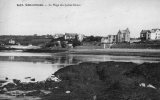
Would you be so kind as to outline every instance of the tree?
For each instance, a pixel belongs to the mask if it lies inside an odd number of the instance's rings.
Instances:
[[[78,39],[78,36],[76,36],[72,43],[73,43],[73,47],[81,45],[81,43]]]

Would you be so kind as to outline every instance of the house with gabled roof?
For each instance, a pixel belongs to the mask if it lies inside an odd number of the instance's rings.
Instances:
[[[117,42],[119,43],[126,42],[130,42],[130,32],[128,28],[124,30],[119,30],[117,34]]]
[[[142,30],[140,33],[140,37],[141,41],[144,41],[152,39],[151,38],[151,31],[149,30]]]
[[[142,30],[140,34],[140,37],[141,41],[152,40],[160,40],[160,29],[154,29],[150,30]]]
[[[152,29],[151,31],[151,35],[150,39],[153,40],[160,40],[160,29]]]
[[[75,39],[78,34],[76,33],[65,33],[64,38],[67,39]]]

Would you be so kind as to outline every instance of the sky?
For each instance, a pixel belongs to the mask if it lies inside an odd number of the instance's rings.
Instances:
[[[41,35],[45,34],[66,33],[78,33],[86,35],[93,35],[106,36],[110,34],[117,34],[118,31],[124,29],[129,28],[131,33],[131,37],[139,37],[140,33],[142,29],[147,29],[160,28],[160,0],[0,0],[0,35],[29,35],[36,34]],[[81,6],[58,6],[60,7],[52,6],[17,6],[17,4],[46,4],[44,5],[53,4],[77,4]]]

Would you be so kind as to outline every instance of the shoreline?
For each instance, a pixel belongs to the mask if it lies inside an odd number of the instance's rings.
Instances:
[[[71,52],[69,53],[74,54],[86,54],[101,55],[106,55],[121,56],[135,56],[150,57],[160,57],[160,50],[158,49],[73,49],[69,51]]]
[[[18,93],[14,97],[17,97],[32,96],[41,98],[43,100],[51,100],[55,97],[55,100],[87,100],[107,100],[105,99],[114,100],[118,100],[120,99],[127,100],[126,98],[133,100],[134,99],[140,100],[141,99],[146,100],[151,99],[159,100],[160,98],[159,94],[160,82],[159,78],[160,74],[160,70],[159,65],[160,63],[149,63],[137,64],[129,62],[119,62],[107,61],[109,62],[105,62],[95,63],[87,62],[81,63],[77,65],[70,65],[66,67],[60,69],[53,74],[52,73],[51,77],[43,81],[35,82],[24,83],[19,80],[14,79],[13,83],[9,83],[6,85],[0,88],[0,94],[14,95],[16,94],[11,94],[14,92]],[[95,98],[97,99],[92,99]]]
[[[47,49],[24,49],[21,51],[25,52],[38,53],[55,53],[70,54],[79,54],[94,55],[106,55],[121,56],[134,56],[149,57],[160,57],[160,49],[116,49],[110,48],[112,49],[68,49],[70,50],[64,49],[55,49],[51,50]],[[8,50],[21,50],[19,49],[5,49]],[[6,50],[0,50],[2,52]]]

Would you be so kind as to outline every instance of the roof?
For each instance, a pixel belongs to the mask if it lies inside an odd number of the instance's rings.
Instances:
[[[123,34],[126,33],[124,34],[130,33],[130,32],[128,28],[125,30],[120,30],[118,31]]]
[[[155,33],[158,29],[160,31],[160,29],[157,28],[157,29],[153,29],[152,28],[151,33]]]
[[[78,34],[76,33],[65,33],[65,35],[70,36],[76,36]]]
[[[141,33],[143,34],[147,33],[151,33],[151,30],[142,30]]]

